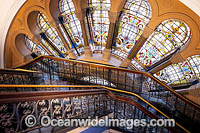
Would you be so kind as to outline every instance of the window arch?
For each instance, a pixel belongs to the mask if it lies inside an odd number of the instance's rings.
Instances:
[[[66,53],[66,49],[63,43],[57,33],[55,29],[56,28],[54,28],[49,24],[47,19],[45,15],[41,13],[38,13],[37,22],[37,23],[39,27],[47,36],[58,49],[64,54]],[[45,40],[42,41],[50,50],[51,48],[53,52],[54,51],[52,47],[48,45],[46,41]]]
[[[121,15],[118,26],[119,26],[119,29],[117,34],[116,43],[115,45],[118,50],[122,50],[121,51],[126,53],[126,57],[130,51],[142,34],[145,26],[148,24],[152,16],[152,11],[150,5],[147,0],[126,0],[126,2],[124,6],[123,12]],[[124,58],[126,58],[125,56]]]
[[[163,22],[158,26],[154,32],[148,39],[143,46],[139,51],[136,56],[136,60],[137,60],[143,64],[144,66],[149,67],[153,64],[159,61],[170,54],[174,52],[174,51],[182,46],[184,46],[190,39],[191,35],[190,28],[184,23],[178,20],[170,19],[172,20],[167,20]]]
[[[59,5],[60,14],[64,17],[64,24],[70,35],[73,39],[76,44],[75,45],[79,47],[83,47],[84,46],[84,42],[83,40],[81,26],[79,21],[76,16],[75,12],[75,8],[73,3],[72,0],[60,0]]]
[[[48,54],[40,45],[35,43],[26,36],[23,38],[25,39],[25,43],[28,49],[32,52],[36,53],[38,55],[48,55]]]
[[[110,21],[109,20],[108,12],[110,9],[110,0],[89,0],[89,6],[92,11],[92,22],[90,22],[92,26],[93,32],[94,41],[96,45],[94,49],[101,50],[105,47],[107,40],[108,33]]]

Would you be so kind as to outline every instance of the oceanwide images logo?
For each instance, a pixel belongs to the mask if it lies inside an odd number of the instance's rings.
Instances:
[[[90,117],[89,117],[86,119],[52,119],[48,116],[44,116],[40,118],[40,123],[42,127],[46,127],[50,126],[55,127],[64,127],[62,126],[71,127],[92,127],[90,126],[97,127],[95,126],[102,127],[124,127],[128,129],[133,129],[133,127],[153,127],[157,126],[162,127],[175,127],[175,120],[173,119],[151,119],[148,123],[146,119],[112,119],[107,116],[106,116],[102,118],[95,117],[97,118],[93,119]],[[28,115],[25,119],[25,123],[27,126],[28,127],[32,127],[36,126],[37,122],[36,117],[33,115]]]

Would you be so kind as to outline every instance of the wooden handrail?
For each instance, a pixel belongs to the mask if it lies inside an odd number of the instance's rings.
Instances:
[[[133,70],[130,70],[122,68],[111,66],[109,66],[101,64],[88,63],[81,61],[67,59],[59,58],[43,55],[41,56],[40,56],[29,62],[17,67],[18,68],[23,68],[31,65],[46,58],[58,61],[71,62],[78,64],[81,64],[93,66],[101,68],[106,68],[114,70],[116,70],[124,72],[132,73],[136,74],[140,74],[144,76],[146,76],[150,78],[159,84],[167,90],[169,91],[176,96],[185,102],[188,103],[193,106],[199,110],[200,110],[200,105],[197,104],[193,102],[187,98],[178,93],[173,89],[163,82],[157,79],[157,78],[150,74],[146,72],[137,71]]]
[[[14,92],[4,93],[0,93],[0,104],[5,104],[19,102],[26,102],[38,100],[56,99],[57,98],[65,98],[66,96],[68,97],[88,95],[99,94],[105,94],[106,92],[106,90],[98,89],[94,89],[96,90],[78,90],[60,91],[48,91],[30,92]]]
[[[0,88],[21,88],[19,87],[28,88],[70,88],[68,87],[75,88],[97,88],[98,89],[92,90],[78,90],[60,91],[51,91],[27,92],[6,92],[0,93],[0,104],[3,103],[10,103],[19,101],[21,102],[37,100],[41,100],[53,98],[63,98],[67,96],[65,95],[71,96],[75,96],[71,94],[71,92],[76,93],[76,96],[81,96],[83,92],[84,93],[88,95],[99,92],[99,94],[103,91],[107,92],[108,94],[108,89],[110,93],[110,91],[114,91],[132,95],[132,96],[136,97],[142,101],[147,104],[161,114],[167,118],[169,119],[171,118],[150,103],[140,96],[138,94],[130,92],[112,88],[104,86],[86,85],[0,85]],[[187,132],[190,132],[178,123],[176,121],[176,125],[180,127],[182,129]],[[99,87],[100,88],[104,88],[106,90],[99,89]],[[31,97],[33,98],[30,98]]]
[[[3,73],[8,74],[9,73],[22,74],[34,73],[38,73],[38,71],[35,71],[23,69],[0,69],[0,74]]]
[[[148,110],[138,103],[131,99],[119,96],[114,95],[112,92],[108,91],[105,93],[110,96],[112,99],[122,102],[126,103],[131,104],[131,105],[136,107],[143,112],[152,119],[159,119],[159,117],[158,117]],[[169,130],[175,132],[177,132],[177,130],[174,130],[176,129],[169,127],[165,127]],[[184,131],[189,132],[189,131],[184,129]]]
[[[106,90],[102,90],[102,89],[100,90],[83,90],[75,91],[77,90],[69,91],[65,91],[59,92],[61,91],[53,92],[47,92],[44,96],[44,92],[32,92],[31,94],[26,92],[18,92],[16,96],[16,93],[10,93],[10,94],[15,97],[12,97],[0,99],[0,104],[4,104],[13,103],[13,99],[14,101],[15,102],[28,102],[38,100],[45,100],[59,98],[63,98],[77,96],[97,95],[102,94],[106,94],[114,100],[121,101],[119,102],[124,102],[132,105],[133,106],[134,106],[140,110],[152,119],[159,119],[158,117],[142,106],[136,102],[134,100],[118,96],[115,95],[111,92]],[[173,128],[169,127],[164,127],[167,129],[171,131],[177,131]],[[3,96],[9,96],[9,92],[8,94],[4,94]],[[0,94],[1,97],[3,95],[1,94]]]

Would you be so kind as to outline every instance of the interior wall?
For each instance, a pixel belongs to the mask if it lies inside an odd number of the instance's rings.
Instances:
[[[200,16],[200,0],[178,0],[180,1],[185,4],[185,5],[191,9],[199,16]]]
[[[0,0],[0,11],[1,15],[0,20],[0,68],[4,68],[4,47],[7,34],[8,31],[14,17],[20,8],[26,1],[27,0]]]

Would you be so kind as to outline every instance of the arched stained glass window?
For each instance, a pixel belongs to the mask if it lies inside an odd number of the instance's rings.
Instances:
[[[173,64],[165,68],[159,72],[153,75],[156,77],[160,80],[165,82],[169,84],[175,84],[173,85],[181,84],[185,84],[193,82],[196,77],[189,62],[187,60],[183,63]]]
[[[110,10],[110,0],[89,0],[89,5],[92,10],[92,22],[90,22],[92,26],[93,30],[93,32],[94,42],[95,42],[97,46],[96,45],[95,49],[99,49],[102,50],[106,44],[107,40],[108,33],[109,27],[110,22],[109,21],[108,11]]]
[[[38,44],[37,44],[32,41],[26,36],[25,36],[24,40],[25,38],[25,43],[28,49],[32,52],[36,53],[38,55],[48,55],[48,53]]]
[[[45,15],[41,13],[39,13],[38,16],[38,22],[37,20],[39,28],[44,32],[45,32],[45,33],[47,36],[60,51],[64,54],[66,51],[66,50],[63,43],[59,37],[55,29],[49,24],[47,19]]]
[[[132,48],[135,44],[135,42],[139,39],[143,32],[144,28],[149,22],[152,16],[152,13],[150,5],[147,0],[127,0],[124,7],[123,12],[121,15],[119,23],[119,26],[118,35],[116,39],[116,48],[127,53],[128,56],[128,53]]]
[[[193,56],[192,56],[187,59],[191,66],[194,72],[198,78],[199,80],[200,78],[200,55],[195,55]]]
[[[75,11],[74,5],[72,1],[73,0],[61,0],[59,4],[59,7],[61,15],[65,18],[64,20],[64,24],[70,35],[73,39],[78,47],[82,47],[84,46],[84,42],[83,40],[81,26],[79,21],[76,16]]]
[[[54,56],[59,57],[58,53],[53,49],[51,45],[48,44],[50,43],[47,43],[43,38],[42,40],[42,44],[46,46]]]
[[[190,28],[184,23],[180,21],[176,20],[166,20],[157,27],[155,31],[148,39],[141,49],[139,51],[136,56],[136,60],[140,61],[144,66],[149,67],[153,64],[172,53],[178,48],[186,44],[189,40],[191,35],[190,30]]]

